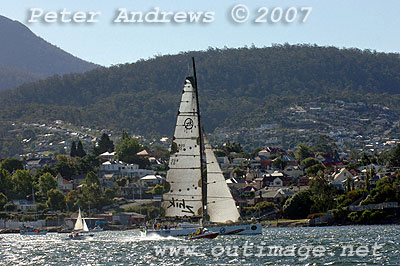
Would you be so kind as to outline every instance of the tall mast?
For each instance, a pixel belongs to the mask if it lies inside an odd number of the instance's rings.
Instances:
[[[199,141],[200,149],[200,166],[202,185],[201,190],[202,188],[202,221],[203,225],[206,224],[207,220],[207,178],[205,174],[204,176],[203,157],[203,138],[202,133],[200,116],[199,99],[198,93],[197,76],[196,71],[195,60],[193,56],[192,58],[193,69],[194,75],[194,83],[196,98],[197,111],[198,119]]]

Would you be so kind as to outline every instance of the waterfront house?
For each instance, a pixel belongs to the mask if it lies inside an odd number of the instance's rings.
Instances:
[[[33,202],[26,200],[13,200],[12,202],[16,207],[17,211],[19,210],[25,213],[29,211],[29,212],[37,210],[36,209],[36,204],[33,203]]]
[[[129,227],[135,225],[137,225],[144,224],[146,217],[145,215],[140,214],[133,212],[123,212],[119,213],[113,214],[112,218],[113,224],[126,226]]]

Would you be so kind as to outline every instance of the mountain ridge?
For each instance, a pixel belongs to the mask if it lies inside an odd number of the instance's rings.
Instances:
[[[284,108],[309,101],[326,102],[345,99],[384,104],[399,111],[400,73],[400,60],[398,54],[378,53],[374,51],[354,49],[341,49],[334,47],[322,47],[314,45],[285,45],[261,48],[211,49],[204,51],[195,51],[157,57],[132,63],[97,69],[81,74],[69,74],[62,77],[54,76],[45,80],[23,85],[15,89],[0,92],[0,119],[9,121],[16,120],[38,120],[61,119],[77,124],[87,124],[99,127],[124,128],[142,134],[148,133],[171,134],[179,101],[181,87],[187,74],[191,56],[195,56],[198,73],[200,102],[206,129],[210,131],[225,127],[233,128],[258,126],[271,120],[274,116],[278,117]]]
[[[83,60],[76,57],[49,43],[36,35],[26,26],[19,22],[0,15],[0,41],[1,45],[0,54],[0,90],[7,88],[12,88],[27,82],[54,75],[61,75],[71,73],[82,73],[101,66]],[[6,75],[11,76],[6,83],[2,77]],[[21,71],[26,73],[29,76],[25,79]]]

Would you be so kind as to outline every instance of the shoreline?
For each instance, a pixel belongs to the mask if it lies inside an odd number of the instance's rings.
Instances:
[[[373,225],[377,226],[394,225],[400,225],[400,221],[396,221],[383,223],[372,223],[368,224],[354,223],[329,223],[313,224],[309,224],[311,223],[304,221],[310,219],[300,219],[298,220],[293,220],[273,221],[261,222],[261,223],[264,228],[268,228],[289,227],[320,227],[341,226],[368,226]]]

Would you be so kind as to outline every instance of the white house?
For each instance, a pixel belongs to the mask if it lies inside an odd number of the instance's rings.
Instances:
[[[100,177],[102,177],[107,174],[113,174],[117,177],[127,177],[140,178],[147,175],[151,175],[154,174],[154,170],[143,169],[139,169],[139,165],[135,164],[127,164],[120,161],[107,161],[101,164],[99,173]]]
[[[263,157],[269,158],[271,154],[270,151],[269,151],[265,149],[263,150],[262,150],[257,154],[260,156],[265,156]]]
[[[236,166],[240,166],[244,164],[247,160],[246,158],[234,158],[232,162],[233,165]]]
[[[340,190],[344,190],[346,186],[346,183],[348,179],[349,178],[353,180],[355,180],[354,179],[353,175],[345,168],[342,168],[339,172],[333,175],[333,181],[330,183],[334,186]]]
[[[348,178],[353,178],[353,176],[346,168],[342,168],[340,171],[333,176],[333,181],[338,182],[346,182]]]
[[[36,204],[33,203],[27,200],[12,200],[13,204],[15,205],[17,210],[20,210],[24,212],[30,211],[34,211],[36,208]]]
[[[149,186],[162,185],[164,181],[164,177],[163,177],[159,175],[146,175],[140,179],[142,184],[147,184]]]
[[[111,153],[106,151],[106,152],[103,153],[99,155],[100,159],[103,161],[113,161],[115,156],[115,152],[113,152]]]
[[[216,158],[221,169],[222,168],[227,168],[229,165],[230,164],[229,160],[227,156],[222,156],[224,157],[218,157]]]
[[[283,171],[286,175],[290,177],[297,178],[303,175],[304,175],[304,173],[303,169],[299,166],[294,166],[290,165],[286,167],[285,167],[284,171]]]
[[[59,190],[64,192],[68,192],[72,190],[73,190],[73,183],[69,181],[64,179],[59,172],[56,177],[57,181],[57,185]]]

